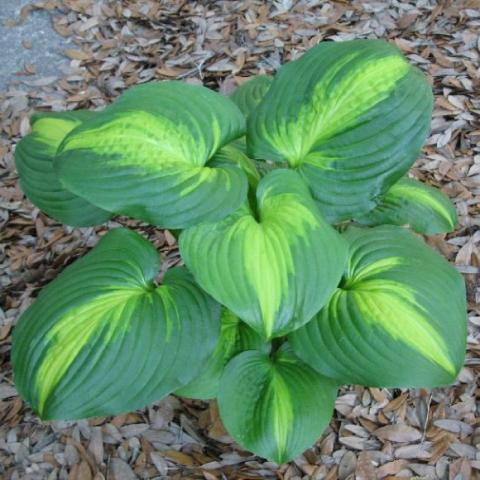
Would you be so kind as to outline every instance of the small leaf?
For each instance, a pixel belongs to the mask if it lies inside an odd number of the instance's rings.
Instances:
[[[324,377],[302,362],[287,348],[282,348],[271,358],[262,352],[250,351],[244,352],[233,358],[228,364],[221,380],[218,400],[221,417],[228,432],[240,445],[256,454],[280,464],[293,459],[312,446],[327,426],[332,416],[337,386],[330,380]]]
[[[229,311],[224,308],[222,316],[221,334],[215,350],[208,360],[197,378],[174,393],[178,395],[189,398],[202,399],[211,399],[217,396],[220,379],[224,370],[226,363],[234,356],[238,353],[249,350],[258,350],[268,354],[270,349],[270,344],[266,342],[253,330]]]
[[[282,335],[308,322],[326,302],[340,280],[346,261],[346,247],[339,234],[324,220],[304,183],[295,171],[279,169],[267,174],[259,183],[256,194],[257,207],[251,208],[246,204],[219,223],[206,223],[184,230],[180,236],[179,243],[182,257],[199,284],[211,295],[249,325],[266,339]]]
[[[422,73],[408,63],[399,50],[386,42],[378,40],[357,40],[342,42],[322,42],[299,59],[283,66],[277,74],[264,98],[248,118],[247,139],[247,154],[253,158],[289,163],[307,182],[323,213],[332,222],[337,222],[365,214],[375,207],[375,199],[406,173],[418,156],[429,129],[433,102],[431,89]]]
[[[292,347],[298,356],[320,372],[343,383],[382,387],[436,387],[453,382],[464,362],[466,342],[466,298],[463,278],[454,267],[406,229],[388,225],[369,229],[350,227],[344,235],[350,246],[350,257],[343,281],[321,312],[309,323],[289,336]]]
[[[214,350],[219,334],[219,306],[201,291],[184,268],[174,268],[166,273],[162,286],[155,286],[154,281],[160,266],[159,257],[154,247],[137,233],[123,229],[115,229],[106,235],[92,251],[69,267],[43,290],[38,298],[21,317],[14,331],[12,355],[15,383],[21,395],[42,419],[75,419],[96,416],[114,415],[141,408],[190,382],[198,373]]]
[[[246,81],[232,92],[230,96],[232,100],[239,108],[246,117],[253,111],[263,98],[272,84],[272,78],[266,75],[258,75]]]
[[[243,115],[230,99],[206,88],[175,81],[149,83],[131,88],[99,115],[72,131],[64,140],[55,161],[55,167],[61,180],[70,190],[107,210],[140,219],[165,228],[182,228],[206,221],[217,221],[234,211],[245,199],[247,192],[247,179],[243,171],[234,164],[211,167],[205,165],[221,148],[245,133],[245,121]]]
[[[391,224],[398,225],[409,225],[414,231],[428,235],[454,231],[457,221],[455,208],[447,196],[437,189],[410,178],[403,178],[392,186],[382,198],[377,207],[367,214],[356,219],[360,223],[371,225]]]
[[[19,175],[21,188],[29,200],[48,215],[58,221],[74,226],[87,226],[100,224],[108,220],[112,214],[93,205],[86,200],[70,192],[61,184],[53,167],[53,160],[60,144],[64,138],[70,131],[83,122],[94,117],[95,113],[87,111],[76,111],[57,113],[52,112],[35,114],[31,120],[32,132],[21,140],[15,149],[15,157],[16,165]]]

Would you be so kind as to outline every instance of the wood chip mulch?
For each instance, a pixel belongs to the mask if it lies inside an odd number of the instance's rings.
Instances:
[[[47,0],[22,10],[23,19],[34,9],[50,11],[56,32],[73,40],[73,47],[66,51],[67,67],[56,76],[32,80],[23,75],[0,98],[0,479],[128,480],[138,478],[256,479],[261,478],[347,480],[410,478],[460,480],[480,478],[479,374],[480,370],[480,106],[480,1],[402,1],[322,2],[314,0],[243,1]],[[227,92],[246,77],[261,73],[271,73],[321,40],[344,40],[358,38],[385,38],[393,42],[432,79],[436,100],[431,133],[413,173],[419,178],[442,189],[455,203],[461,219],[456,233],[432,237],[428,242],[453,262],[464,275],[468,288],[468,352],[464,369],[453,387],[431,390],[369,389],[353,385],[340,390],[333,421],[316,445],[292,463],[279,466],[253,456],[233,443],[222,426],[214,403],[181,400],[171,396],[142,411],[116,417],[74,422],[41,422],[18,397],[12,379],[9,359],[11,327],[44,285],[53,279],[65,266],[96,243],[99,232],[118,224],[134,226],[154,240],[169,265],[179,261],[172,235],[123,218],[102,227],[74,229],[55,223],[26,201],[18,185],[13,156],[16,141],[29,131],[29,117],[34,110],[62,110],[103,107],[128,86],[156,79],[185,79]]]

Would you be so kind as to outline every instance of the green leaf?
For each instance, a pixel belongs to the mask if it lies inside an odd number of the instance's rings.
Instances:
[[[239,149],[234,146],[234,144],[230,144],[221,149],[207,165],[211,167],[217,167],[225,165],[235,165],[243,170],[247,176],[249,185],[254,189],[256,188],[261,177],[257,169],[254,161],[248,157]]]
[[[60,182],[53,168],[53,160],[58,147],[66,135],[74,128],[94,116],[95,112],[83,111],[56,113],[52,112],[35,114],[31,119],[32,131],[18,143],[15,152],[16,165],[19,175],[21,188],[29,200],[48,215],[58,221],[74,226],[86,226],[100,224],[108,220],[112,214],[95,206],[65,189]]]
[[[431,88],[420,71],[409,65],[399,50],[384,41],[376,40],[357,40],[345,42],[324,42],[308,51],[303,57],[282,67],[262,101],[248,119],[247,140],[249,157],[289,163],[307,182],[327,219],[336,222],[362,215],[376,207],[375,199],[406,173],[419,154],[429,128],[433,102]]]
[[[328,425],[332,415],[336,393],[336,385],[299,360],[289,349],[281,348],[272,359],[260,352],[248,351],[240,354],[228,363],[221,380],[218,400],[221,418],[228,432],[240,445],[256,454],[280,464],[292,460],[313,444]]]
[[[244,201],[247,191],[247,179],[242,170],[235,165],[224,165],[215,169],[205,164],[224,146],[245,133],[244,117],[231,100],[204,87],[172,81],[168,82],[154,82],[134,87],[125,93],[102,113],[71,132],[62,143],[55,165],[62,182],[75,193],[110,211],[140,219],[165,228],[182,228],[202,222],[219,220],[233,211]]]
[[[375,209],[363,216],[356,219],[358,222],[369,225],[389,224],[400,225],[409,225],[414,231],[428,235],[453,231],[457,223],[457,217],[455,208],[447,196],[437,189],[410,178],[403,178],[388,190]]]
[[[183,231],[179,240],[182,257],[202,288],[248,324],[266,339],[282,335],[308,322],[328,300],[340,280],[346,261],[346,246],[339,234],[326,223],[315,204],[305,184],[295,171],[279,169],[267,174],[260,182],[256,192],[257,206],[253,208],[246,204],[220,222],[202,224]]]
[[[157,287],[154,282],[160,267],[159,257],[154,247],[137,233],[124,229],[115,229],[106,235],[92,251],[69,267],[42,291],[39,297],[22,316],[14,331],[12,356],[15,384],[21,395],[42,419],[75,419],[95,416],[114,415],[143,407],[188,383],[196,376],[215,348],[220,328],[219,307],[195,284],[185,268],[174,268],[166,273],[162,286]]]
[[[211,399],[217,396],[220,380],[226,364],[231,358],[242,351],[253,350],[258,350],[268,354],[270,349],[270,344],[265,342],[257,333],[233,314],[226,309],[223,309],[222,316],[221,334],[215,350],[208,360],[197,378],[185,386],[176,391],[175,394],[188,398],[203,399]]]
[[[346,274],[342,283],[322,310],[310,323],[290,335],[289,340],[297,355],[318,371],[342,382],[378,387],[434,387],[452,383],[463,364],[466,344],[466,301],[464,280],[456,269],[411,233],[400,227],[388,225],[369,229],[350,227],[344,235],[350,246],[350,257]]]
[[[233,91],[230,97],[246,117],[251,114],[267,92],[272,83],[272,78],[266,75],[258,75],[246,81]]]

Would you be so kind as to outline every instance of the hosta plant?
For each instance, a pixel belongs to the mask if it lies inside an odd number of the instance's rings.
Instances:
[[[463,277],[417,235],[453,231],[456,221],[455,210],[443,193],[407,176],[428,133],[432,109],[432,91],[426,79],[394,46],[380,40],[322,43],[280,69],[274,78],[259,76],[241,85],[229,98],[204,87],[176,81],[149,83],[131,88],[101,112],[39,113],[32,118],[32,132],[17,145],[16,160],[21,185],[28,198],[50,217],[73,226],[101,225],[116,215],[128,216],[176,233],[183,264],[164,273],[158,251],[142,234],[119,227],[105,234],[89,253],[71,265],[44,289],[20,319],[14,331],[12,357],[15,381],[19,392],[41,419],[71,419],[118,414],[146,406],[171,393],[191,398],[216,399],[227,431],[244,448],[276,462],[286,462],[310,448],[329,424],[339,384],[360,384],[372,387],[433,387],[453,383],[463,363],[466,339],[466,304]]]

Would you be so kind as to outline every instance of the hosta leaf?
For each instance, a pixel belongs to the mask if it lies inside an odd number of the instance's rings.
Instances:
[[[437,189],[410,178],[404,178],[392,186],[386,193],[376,208],[364,216],[356,219],[358,222],[369,225],[389,224],[402,225],[409,225],[414,231],[428,235],[453,231],[457,223],[457,217],[455,208],[447,196]]]
[[[253,208],[246,204],[220,222],[202,224],[183,231],[179,240],[182,257],[200,285],[215,298],[266,338],[280,336],[306,323],[326,302],[340,280],[346,261],[346,248],[339,234],[325,222],[303,181],[295,171],[279,169],[269,173],[261,180],[257,189],[257,206]]]
[[[74,419],[100,415],[113,415],[143,407],[191,381],[198,373],[215,348],[219,333],[219,306],[201,291],[184,268],[176,268],[167,272],[162,285],[158,287],[153,283],[159,269],[159,257],[153,246],[137,233],[123,229],[116,229],[107,234],[92,251],[69,267],[41,292],[40,296],[22,316],[14,331],[12,357],[15,383],[21,395],[42,419]]]
[[[272,82],[272,78],[266,75],[258,75],[244,82],[244,83],[234,90],[230,97],[239,108],[246,117],[253,111],[263,98],[270,87]]]
[[[312,321],[289,336],[292,347],[299,357],[320,372],[342,382],[381,387],[432,387],[452,383],[463,364],[466,340],[466,309],[465,288],[462,276],[444,259],[409,232],[400,227],[387,225],[368,229],[350,227],[344,235],[350,246],[350,257],[345,278],[328,303]]]
[[[247,190],[247,180],[242,170],[233,164],[214,168],[205,165],[219,149],[244,133],[244,117],[231,100],[204,87],[174,81],[170,82],[155,82],[134,87],[125,93],[103,112],[70,133],[61,146],[54,164],[63,183],[75,193],[110,211],[141,219],[153,224],[169,228],[181,228],[201,222],[219,220],[236,209],[244,201]]]
[[[236,148],[234,144],[230,144],[220,150],[207,165],[211,167],[219,167],[223,165],[235,165],[242,169],[247,176],[250,186],[255,189],[261,177],[256,167],[255,162],[244,154],[240,149]]]
[[[94,116],[95,112],[83,111],[55,113],[51,112],[35,114],[31,119],[32,131],[18,143],[15,152],[16,165],[19,175],[21,188],[29,200],[44,212],[56,220],[74,226],[88,226],[102,223],[109,219],[111,213],[98,208],[82,198],[66,190],[60,182],[53,168],[53,159],[62,140],[72,129]]]
[[[270,349],[270,344],[264,341],[257,333],[228,310],[224,309],[222,315],[221,334],[214,352],[210,357],[197,378],[174,393],[184,397],[200,399],[211,399],[217,396],[220,379],[224,370],[226,363],[235,355],[240,352],[250,350],[258,350],[268,354]]]
[[[301,58],[282,67],[262,101],[249,117],[247,137],[249,156],[280,162],[286,161],[295,168],[309,185],[322,210],[330,221],[335,222],[362,215],[375,207],[375,199],[406,173],[418,155],[429,128],[433,101],[431,89],[422,73],[408,64],[398,49],[381,40],[358,40],[346,42],[324,42],[310,50]]]
[[[270,87],[272,81],[271,77],[264,75],[258,75],[248,80],[234,90],[230,96],[232,100],[247,118],[260,102]],[[246,137],[241,137],[233,142],[233,145],[244,153],[246,153]]]
[[[282,348],[272,358],[261,352],[249,351],[241,353],[229,362],[221,379],[218,401],[222,420],[227,430],[239,444],[258,455],[279,463],[283,463],[293,459],[314,444],[323,431],[327,427],[332,415],[336,393],[336,385],[299,360],[288,348]]]

